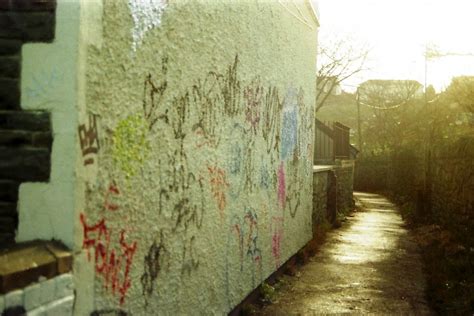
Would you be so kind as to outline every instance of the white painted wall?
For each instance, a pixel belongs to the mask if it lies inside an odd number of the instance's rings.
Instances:
[[[16,240],[20,242],[35,239],[59,239],[72,248],[74,244],[73,234],[74,224],[76,220],[77,200],[76,166],[78,151],[77,138],[78,104],[78,76],[77,72],[78,62],[80,7],[78,0],[57,0],[55,39],[53,43],[32,43],[24,44],[22,50],[21,103],[23,110],[46,110],[51,112],[52,118],[53,143],[51,161],[51,175],[49,183],[22,183],[20,187],[18,204],[19,216],[19,225]]]

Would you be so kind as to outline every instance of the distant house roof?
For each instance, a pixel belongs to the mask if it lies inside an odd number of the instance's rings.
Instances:
[[[396,85],[399,86],[404,86],[402,85],[410,86],[423,87],[423,85],[417,81],[415,80],[406,80],[386,79],[372,79],[366,81],[359,85],[362,86],[368,86],[366,85],[375,86],[380,86],[391,87]]]
[[[423,95],[423,85],[415,80],[406,80],[386,79],[388,80],[380,79],[371,79],[373,80],[368,80],[359,85],[360,92],[362,96],[366,95],[375,95],[382,96],[386,99],[390,99],[395,100],[400,98],[415,97],[419,97]]]

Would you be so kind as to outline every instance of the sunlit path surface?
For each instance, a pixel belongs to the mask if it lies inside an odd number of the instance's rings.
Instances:
[[[302,269],[297,277],[288,278],[290,283],[279,293],[276,302],[263,310],[262,315],[311,315],[348,313],[353,314],[398,314],[427,315],[432,314],[426,303],[424,294],[425,282],[416,245],[411,239],[408,232],[403,226],[403,221],[393,205],[384,197],[372,194],[356,193],[357,197],[363,206],[363,210],[354,213],[340,229],[330,232],[327,241],[318,254]]]

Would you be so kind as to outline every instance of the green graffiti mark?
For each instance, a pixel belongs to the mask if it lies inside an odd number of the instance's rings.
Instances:
[[[128,179],[136,175],[149,153],[150,147],[148,140],[146,138],[148,129],[146,121],[141,114],[129,115],[126,119],[119,122],[115,131],[113,138],[113,156],[115,164],[124,172],[127,179]]]

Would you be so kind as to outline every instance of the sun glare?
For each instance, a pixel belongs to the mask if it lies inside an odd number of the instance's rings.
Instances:
[[[439,50],[442,56],[428,60],[426,80],[428,85],[432,84],[438,91],[446,87],[453,76],[464,75],[474,75],[474,43],[471,39],[470,33],[474,30],[474,20],[472,16],[474,9],[474,1],[470,0],[384,0],[318,0],[321,13],[321,23],[320,34],[321,39],[335,35],[343,34],[348,35],[356,41],[366,43],[370,48],[370,59],[368,63],[369,70],[347,84],[355,85],[366,79],[415,79],[424,85],[425,79],[425,66],[424,53],[426,45],[435,45]]]

